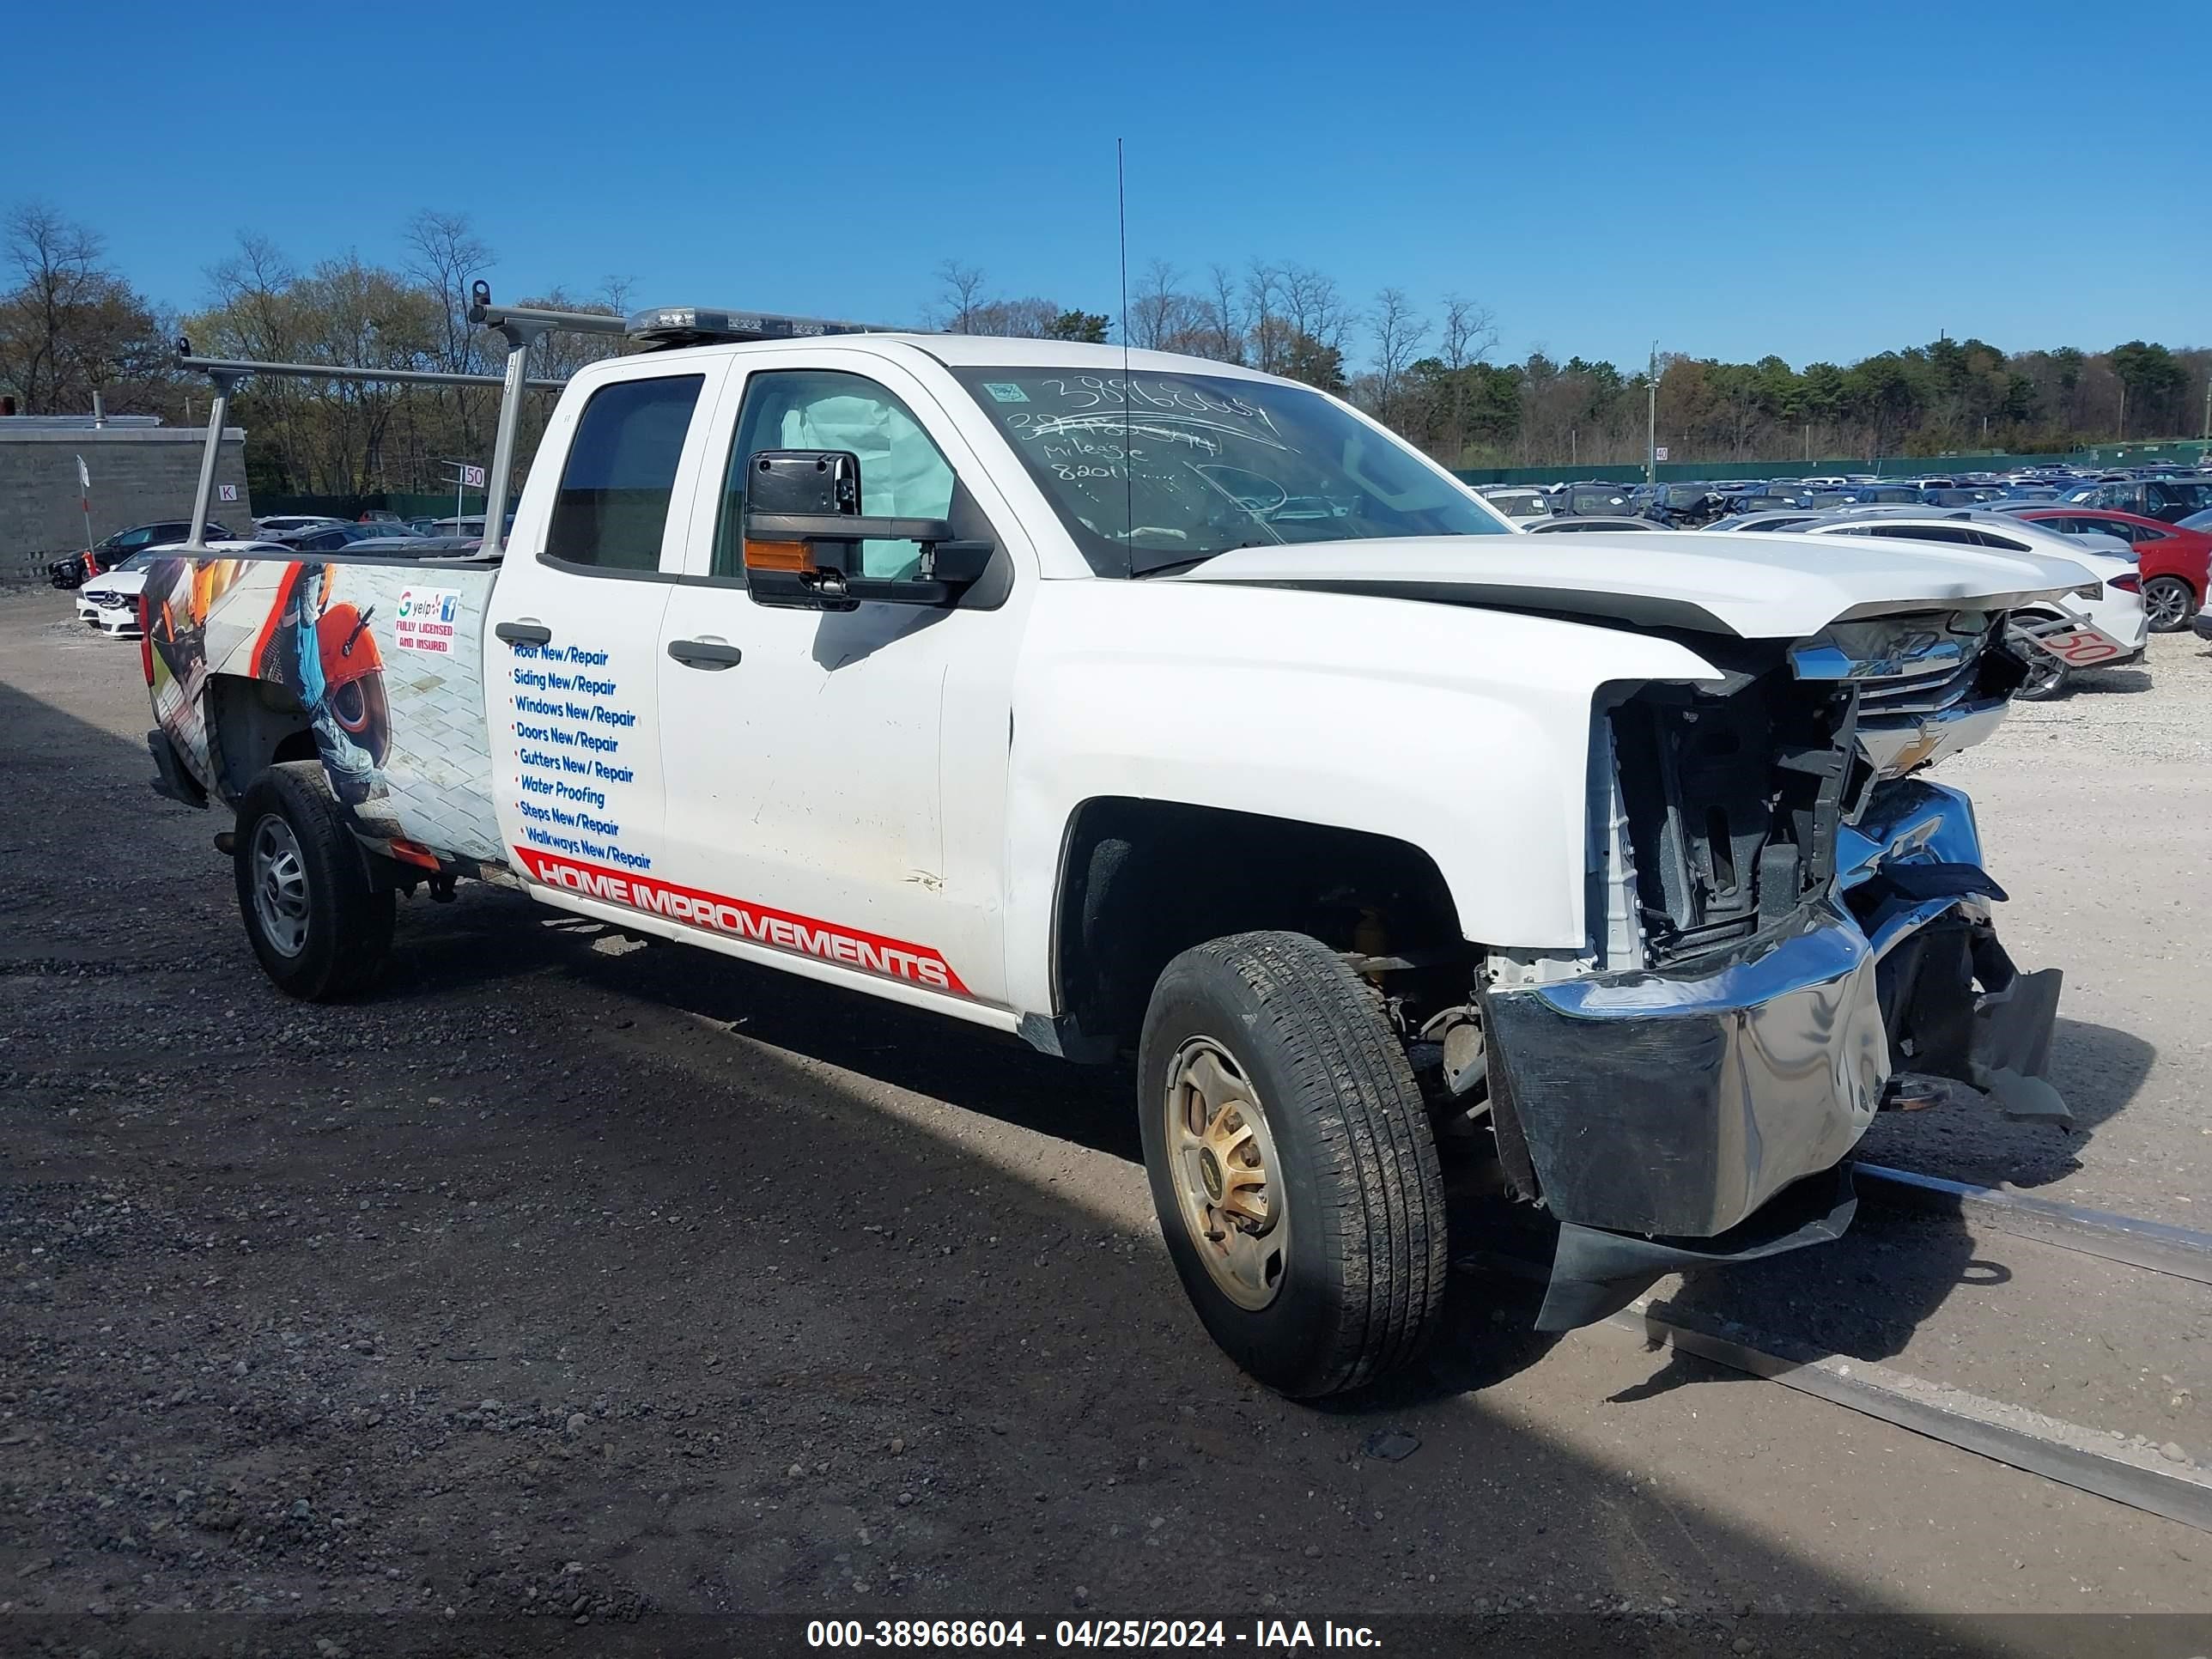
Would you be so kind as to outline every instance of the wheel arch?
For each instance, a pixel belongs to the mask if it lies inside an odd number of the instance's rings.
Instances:
[[[234,806],[268,767],[285,762],[320,760],[307,712],[287,688],[270,681],[238,675],[217,675],[210,678],[204,693],[204,714],[210,766],[216,791]]]
[[[1068,816],[1062,837],[1050,918],[1051,984],[1055,1013],[1085,1039],[1132,1039],[1158,972],[1180,952],[1208,939],[1246,932],[1278,931],[1310,935],[1338,951],[1442,960],[1469,953],[1452,892],[1435,858],[1414,843],[1377,833],[1215,806],[1145,798],[1100,794],[1083,800]]]

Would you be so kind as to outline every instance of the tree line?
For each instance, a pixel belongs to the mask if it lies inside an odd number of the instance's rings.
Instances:
[[[2093,443],[2197,434],[2206,422],[2212,349],[2179,349],[2137,339],[2098,353],[2069,346],[2009,354],[1978,338],[1950,339],[1882,352],[1845,366],[1815,361],[1798,368],[1775,355],[1747,364],[1659,351],[1635,368],[1534,350],[1520,362],[1494,362],[1499,333],[1491,309],[1455,292],[1425,312],[1402,288],[1384,288],[1363,304],[1350,300],[1327,274],[1292,262],[1257,260],[1188,274],[1162,260],[1150,264],[1128,294],[1127,336],[1131,344],[1249,365],[1345,396],[1452,466],[1560,466],[1643,461],[1656,377],[1657,440],[1676,458],[1728,466],[1809,459],[1984,453],[2063,453]],[[980,272],[954,263],[940,267],[935,324],[958,332],[1050,333],[1011,323],[1066,315],[1053,301],[994,301]]]
[[[1534,350],[1519,362],[1498,362],[1498,327],[1491,308],[1459,292],[1425,307],[1397,286],[1355,300],[1326,271],[1291,260],[1256,258],[1190,271],[1156,259],[1133,278],[1121,318],[1039,295],[1005,296],[971,264],[940,264],[921,326],[972,334],[1128,343],[1257,368],[1346,397],[1451,466],[1574,467],[1643,459],[1649,396],[1656,377],[1658,438],[1675,456],[1728,470],[1790,459],[1991,452],[2061,453],[2087,443],[2193,434],[2202,422],[2212,353],[2135,340],[2098,353],[2071,347],[2008,353],[1977,338],[1943,338],[1839,365],[1766,356],[1746,364],[1664,352],[1636,367]],[[98,392],[109,413],[204,420],[208,384],[175,368],[173,340],[186,335],[199,355],[492,374],[504,364],[504,343],[467,320],[471,286],[497,262],[465,215],[423,210],[403,227],[396,262],[375,264],[350,252],[302,266],[270,239],[248,233],[208,272],[198,308],[185,313],[147,297],[111,264],[100,234],[42,203],[15,206],[0,224],[0,392],[24,413],[82,413]],[[436,492],[451,487],[447,462],[483,462],[499,398],[495,388],[393,386],[268,378],[243,385],[231,418],[249,429],[248,475],[258,495]],[[625,346],[617,337],[555,334],[533,349],[532,374],[556,380]],[[556,286],[513,302],[620,315],[631,303],[628,282],[608,276],[581,290]],[[526,412],[522,453],[534,445],[550,402],[536,398]]]

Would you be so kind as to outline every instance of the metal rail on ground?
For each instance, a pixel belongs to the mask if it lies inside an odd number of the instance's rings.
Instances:
[[[1778,1355],[1730,1335],[1668,1319],[1667,1304],[1645,1297],[1594,1330],[1632,1334],[1648,1347],[1662,1345],[1784,1386],[2053,1480],[2212,1533],[2212,1474],[2191,1463],[2173,1462],[2154,1449],[1861,1361],[1832,1357]]]
[[[1918,1207],[1954,1211],[1995,1229],[2064,1249],[2204,1284],[2212,1284],[2212,1235],[2166,1224],[2075,1206],[2013,1191],[1978,1186],[1861,1162],[1853,1168],[1861,1196]]]

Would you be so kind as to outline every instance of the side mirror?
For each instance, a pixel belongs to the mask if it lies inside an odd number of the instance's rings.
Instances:
[[[959,540],[945,520],[873,517],[862,514],[859,459],[849,451],[757,451],[749,458],[742,535],[744,566],[750,597],[762,605],[830,611],[850,610],[863,600],[944,608],[984,574],[994,548],[988,541]],[[909,578],[869,577],[861,567],[861,543],[871,540],[910,540],[923,546],[919,573]]]

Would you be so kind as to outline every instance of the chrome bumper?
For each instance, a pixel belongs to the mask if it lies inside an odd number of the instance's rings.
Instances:
[[[1841,1161],[1872,1121],[1891,1073],[1873,947],[1852,921],[1824,905],[1794,920],[1787,937],[1753,939],[1741,952],[1686,977],[1635,969],[1496,994],[1488,998],[1493,1108],[1511,1114],[1547,1206],[1563,1223],[1649,1235],[1707,1237],[1726,1231],[1792,1182]]]
[[[1866,1131],[1895,1071],[1952,1077],[1991,1094],[2014,1116],[2063,1116],[2063,1107],[2044,1081],[2058,989],[2057,971],[2020,975],[1996,944],[1986,902],[2004,896],[1984,872],[1970,803],[1956,791],[1907,779],[1878,787],[1858,824],[1840,832],[1835,891],[1730,952],[1674,973],[1638,969],[1489,993],[1486,1000],[1494,1120],[1507,1164],[1562,1224],[1692,1245],[1736,1230],[1788,1187],[1835,1167]]]

